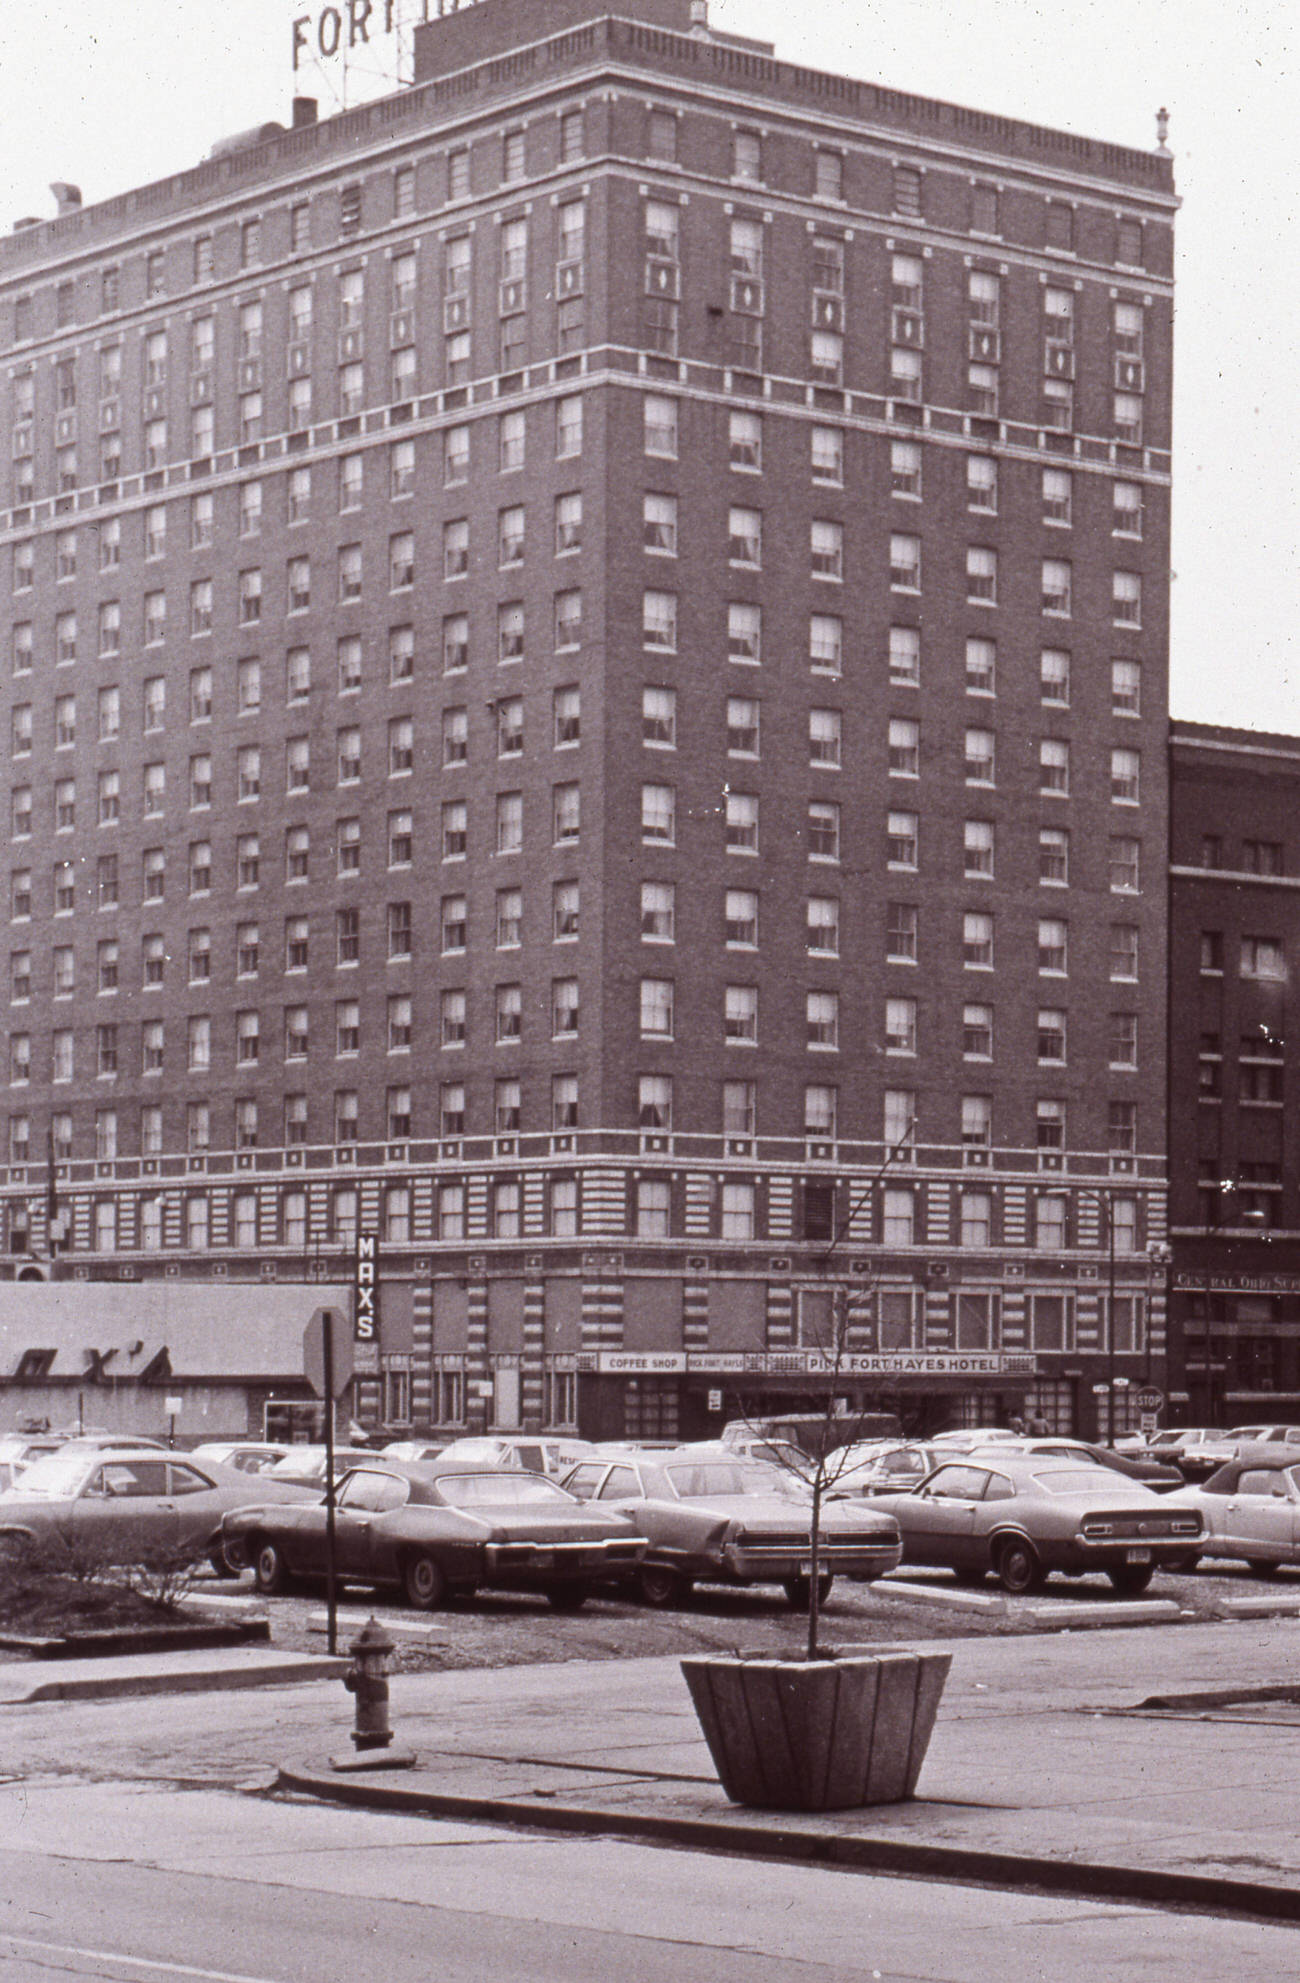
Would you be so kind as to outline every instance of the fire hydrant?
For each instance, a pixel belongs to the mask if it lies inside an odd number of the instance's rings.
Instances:
[[[372,1615],[349,1648],[353,1666],[344,1676],[344,1685],[355,1697],[355,1719],[351,1739],[357,1752],[386,1748],[393,1740],[388,1711],[389,1694],[387,1659],[395,1644]]]

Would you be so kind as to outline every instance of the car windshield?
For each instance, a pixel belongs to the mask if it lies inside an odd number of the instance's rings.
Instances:
[[[324,1448],[318,1447],[300,1446],[273,1465],[269,1470],[272,1475],[298,1477],[320,1470],[324,1463]]]
[[[1048,1492],[1054,1494],[1071,1494],[1081,1492],[1111,1492],[1111,1483],[1107,1477],[1108,1469],[1093,1465],[1086,1467],[1055,1469],[1034,1474],[1034,1479]],[[1115,1487],[1122,1493],[1135,1484],[1127,1482],[1116,1482]]]
[[[572,1505],[572,1497],[546,1477],[527,1473],[486,1473],[440,1476],[437,1483],[440,1496],[450,1506],[465,1508],[484,1506],[503,1507],[548,1505],[554,1507]]]
[[[674,1492],[681,1499],[707,1498],[720,1495],[791,1493],[793,1485],[787,1477],[767,1465],[741,1462],[708,1461],[668,1466],[665,1470]]]
[[[77,1493],[91,1470],[99,1462],[100,1452],[79,1448],[74,1451],[69,1449],[47,1454],[35,1461],[21,1474],[21,1490],[24,1498],[64,1498]]]

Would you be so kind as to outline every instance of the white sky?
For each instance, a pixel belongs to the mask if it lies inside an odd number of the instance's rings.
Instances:
[[[1069,8],[1023,0],[821,0],[803,16],[768,0],[712,0],[715,24],[775,42],[780,57],[1141,148],[1154,146],[1154,110],[1167,104],[1180,195],[1175,414],[1173,713],[1185,719],[1300,731],[1300,520],[1296,381],[1300,356],[1300,257],[1297,253],[1296,172],[1288,157],[1300,108],[1295,0],[1076,0]],[[218,137],[275,117],[287,123],[293,89],[289,22],[320,0],[188,0],[63,0],[62,9],[0,8],[0,228],[22,215],[51,213],[50,180],[79,183],[88,203],[196,163]],[[296,85],[330,104],[321,82],[304,73]],[[351,101],[384,86],[355,80]]]

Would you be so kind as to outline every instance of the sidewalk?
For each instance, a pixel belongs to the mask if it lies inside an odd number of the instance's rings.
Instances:
[[[731,1805],[720,1790],[675,1658],[395,1676],[391,1704],[396,1746],[416,1752],[414,1769],[335,1773],[329,1756],[351,1752],[336,1720],[319,1754],[281,1765],[281,1787],[347,1803],[699,1845],[708,1849],[1211,1908],[1300,1920],[1300,1767],[1300,1625],[1288,1618],[1156,1631],[1146,1628],[952,1642],[953,1669],[914,1802],[823,1817],[750,1812]],[[1141,1710],[1144,1702],[1194,1696],[1191,1708]],[[1223,1696],[1247,1696],[1243,1706],[1223,1706]]]

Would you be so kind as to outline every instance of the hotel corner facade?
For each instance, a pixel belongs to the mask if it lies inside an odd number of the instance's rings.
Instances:
[[[1,1212],[7,1270],[90,1280],[164,1277],[301,1284],[346,1281],[358,1232],[379,1237],[379,1357],[354,1402],[368,1423],[577,1427],[595,1437],[697,1435],[738,1410],[793,1409],[811,1392],[834,1305],[849,1320],[851,1393],[923,1427],[1033,1408],[1062,1430],[1127,1425],[1137,1384],[1164,1375],[1167,613],[1173,192],[1170,160],[790,65],[662,0],[607,14],[596,0],[489,0],[418,29],[414,85],[324,121],[300,98],[291,129],[248,134],[171,179],[18,228],[0,243],[0,588],[9,609]]]

